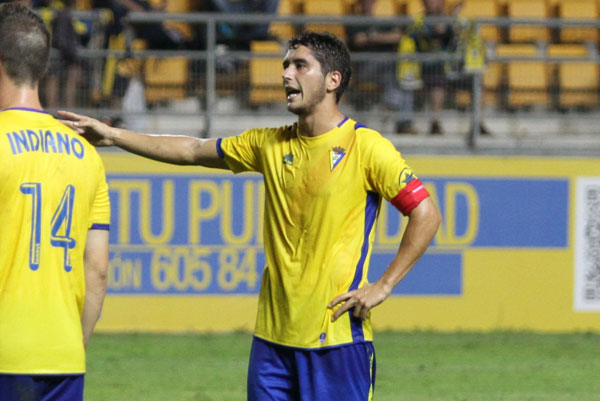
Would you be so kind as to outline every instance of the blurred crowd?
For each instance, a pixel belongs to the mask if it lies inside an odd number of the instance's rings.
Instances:
[[[124,100],[145,103],[136,93],[143,93],[143,64],[140,60],[108,58],[100,64],[79,57],[78,50],[84,47],[107,48],[114,50],[125,50],[124,19],[130,12],[179,12],[262,13],[281,13],[280,0],[177,0],[27,0],[27,4],[39,10],[52,32],[53,53],[47,77],[41,91],[44,103],[50,110],[59,106],[74,108],[82,104],[82,93],[88,94],[92,107],[120,109]],[[415,104],[415,91],[426,94],[420,103],[425,105],[432,116],[427,133],[436,135],[444,133],[439,114],[446,99],[447,78],[454,66],[444,61],[413,62],[379,61],[374,60],[354,62],[353,89],[346,100],[356,108],[365,110],[376,104],[388,110],[402,112],[393,124],[397,133],[417,134],[409,115]],[[424,53],[453,52],[459,45],[460,36],[454,24],[425,25],[418,19],[410,27],[348,25],[344,31],[346,42],[352,52]],[[206,26],[172,22],[135,24],[134,49],[201,50],[206,48]],[[280,40],[269,28],[269,24],[217,23],[217,49],[249,50],[251,41]],[[74,17],[73,10],[108,10],[109,17],[104,19],[101,34],[91,35],[93,22]],[[442,0],[422,0],[423,16],[447,16],[456,12]],[[353,14],[372,16],[375,0],[356,0],[353,4]],[[221,57],[216,68],[233,75],[238,72],[235,63]],[[191,70],[204,70],[204,63],[192,61]],[[140,104],[135,110],[144,112],[146,104]],[[190,85],[199,84],[191,78]],[[372,86],[384,89],[382,93]]]

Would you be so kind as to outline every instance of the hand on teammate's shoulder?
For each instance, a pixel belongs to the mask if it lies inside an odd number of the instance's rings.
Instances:
[[[109,146],[113,145],[112,134],[112,127],[107,124],[93,118],[66,111],[58,110],[58,115],[63,118],[60,121],[81,135],[93,145],[96,146]]]

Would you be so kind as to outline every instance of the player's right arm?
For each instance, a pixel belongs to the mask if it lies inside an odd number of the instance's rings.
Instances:
[[[159,135],[153,135],[143,134],[109,126],[95,119],[65,111],[59,111],[58,114],[65,119],[64,123],[87,139],[93,146],[116,146],[135,154],[155,160],[168,163],[182,165],[198,165],[216,168],[229,169],[223,158],[219,156],[217,139],[204,139],[185,136]]]

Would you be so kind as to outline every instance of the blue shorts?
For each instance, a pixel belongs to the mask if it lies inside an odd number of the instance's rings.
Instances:
[[[288,347],[275,344],[254,337],[251,350],[248,374],[248,401],[371,401],[374,388],[376,368],[374,347],[371,342],[358,343],[324,349],[310,350]]]
[[[84,374],[70,375],[29,375],[7,374],[0,374],[0,399],[3,401],[83,401]]]

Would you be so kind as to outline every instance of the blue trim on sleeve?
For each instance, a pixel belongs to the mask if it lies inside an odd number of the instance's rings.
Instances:
[[[336,126],[339,127],[340,127],[350,118],[347,116],[346,115],[342,122],[341,122]]]
[[[379,194],[375,192],[368,192],[366,201],[365,214],[365,218],[364,237],[361,252],[361,256],[357,265],[354,278],[349,290],[350,291],[358,289],[358,287],[362,279],[364,265],[369,249],[369,237],[377,216],[377,211],[380,198]],[[353,342],[359,342],[364,341],[364,335],[362,325],[362,320],[359,318],[355,318],[352,314],[354,308],[351,308],[348,313],[350,319]]]
[[[218,154],[220,158],[224,158],[225,156],[225,155],[221,147],[222,138],[218,138],[216,143],[216,147]]]
[[[91,224],[93,225],[89,228],[91,229],[106,230],[108,231],[110,228],[110,224],[102,224],[94,223],[96,224]]]
[[[355,129],[362,128],[369,128],[365,125],[357,122],[355,125],[354,129],[357,130]]]

